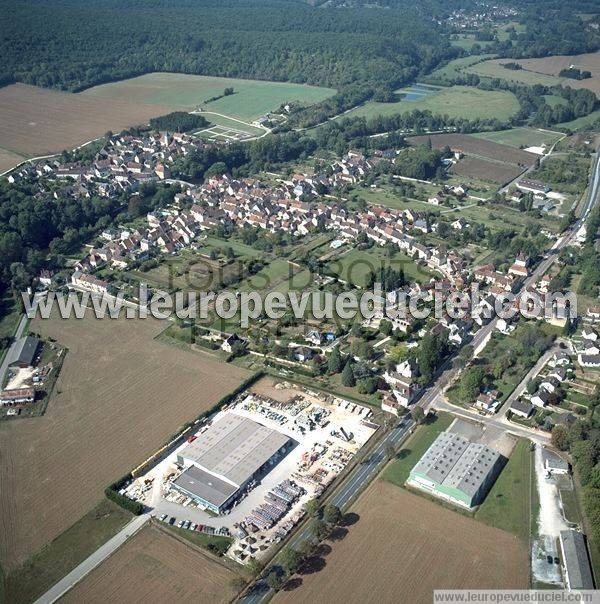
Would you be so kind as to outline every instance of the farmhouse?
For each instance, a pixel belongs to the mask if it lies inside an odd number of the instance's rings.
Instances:
[[[35,389],[31,387],[21,388],[1,391],[0,396],[0,406],[21,404],[35,401]]]
[[[531,192],[540,195],[544,195],[550,191],[550,187],[540,181],[528,179],[522,179],[517,182],[517,186],[520,190],[525,191]]]
[[[407,483],[460,506],[466,508],[472,508],[482,502],[500,470],[503,458],[500,454],[482,444],[472,443],[460,435],[449,432],[444,432],[439,435],[416,465],[412,469]]]
[[[584,535],[578,531],[572,530],[560,531],[560,545],[564,564],[566,583],[568,590],[574,590],[583,589],[590,590],[594,589],[594,584],[588,554]]]
[[[208,430],[186,446],[177,456],[178,463],[185,469],[173,483],[171,488],[191,498],[201,506],[219,514],[234,501],[237,495],[257,477],[281,458],[293,442],[290,438],[249,419],[235,414],[229,413],[211,425]]]
[[[40,342],[38,338],[33,336],[25,336],[16,341],[16,347],[13,358],[9,363],[9,367],[14,367],[25,368],[33,366],[35,356]]]
[[[108,285],[107,283],[91,275],[82,273],[81,271],[75,271],[71,277],[71,281],[74,286],[96,293],[106,293]]]

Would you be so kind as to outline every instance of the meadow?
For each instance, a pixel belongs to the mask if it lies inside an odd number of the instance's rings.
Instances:
[[[471,87],[463,86],[452,86],[421,96],[414,100],[402,100],[392,103],[368,102],[344,115],[344,117],[372,117],[378,115],[389,115],[408,112],[416,109],[424,111],[428,110],[435,114],[444,114],[452,117],[473,119],[494,117],[500,120],[507,120],[519,111],[519,105],[517,99],[511,92],[503,91],[486,91]]]
[[[148,105],[161,104],[189,110],[200,106],[207,111],[219,113],[244,120],[252,120],[270,111],[275,111],[281,104],[296,101],[310,104],[321,101],[335,93],[334,89],[292,83],[215,77],[170,73],[151,73],[134,78],[92,87],[80,93],[81,96],[113,100],[126,100]],[[210,98],[222,95],[225,88],[234,88],[234,93],[207,103]]]

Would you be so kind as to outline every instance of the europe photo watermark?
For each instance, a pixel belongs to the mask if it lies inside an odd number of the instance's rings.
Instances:
[[[448,291],[442,282],[436,282],[425,288],[385,291],[381,283],[375,282],[370,290],[353,290],[336,293],[315,289],[311,291],[224,291],[216,292],[178,291],[174,293],[157,290],[150,291],[147,284],[140,283],[138,301],[127,300],[122,292],[112,294],[105,291],[72,290],[67,293],[50,291],[44,295],[21,293],[27,318],[49,318],[56,307],[62,319],[82,319],[90,313],[97,319],[110,318],[144,319],[150,317],[163,320],[171,318],[205,320],[212,316],[229,321],[238,320],[241,328],[246,328],[254,321],[261,318],[278,320],[288,314],[299,320],[310,316],[318,320],[369,320],[383,317],[394,322],[410,318],[420,320],[432,317],[439,320],[445,317],[455,320],[478,317],[487,320],[495,318],[510,320],[519,315],[528,319],[577,319],[577,295],[573,292],[556,292],[545,294],[530,290],[520,293],[504,291],[493,296],[483,296],[478,282],[471,283],[467,291]]]

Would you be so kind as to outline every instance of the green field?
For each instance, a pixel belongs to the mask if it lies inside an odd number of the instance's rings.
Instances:
[[[437,437],[440,433],[445,431],[450,425],[454,419],[450,414],[439,412],[433,421],[419,426],[414,434],[404,443],[395,460],[387,466],[383,473],[382,478],[387,481],[399,486],[403,486],[414,466]]]
[[[496,78],[528,85],[533,85],[540,84],[546,86],[554,86],[559,84],[565,79],[554,76],[531,71],[525,69],[517,70],[508,69],[502,66],[501,63],[513,62],[509,59],[494,59],[463,68],[465,73],[472,73],[483,77]]]
[[[531,519],[531,494],[534,487],[532,483],[532,454],[529,441],[522,438],[517,444],[503,470],[475,515],[476,519],[487,524],[512,533],[528,544],[529,542]]]
[[[393,103],[368,102],[344,115],[344,117],[355,117],[359,116],[370,117],[378,115],[389,115],[408,112],[415,110],[428,110],[435,114],[445,114],[451,117],[470,119],[485,118],[496,118],[500,120],[507,120],[519,111],[519,104],[513,93],[505,91],[484,91],[476,88],[463,86],[452,86],[424,96],[418,100],[403,100]]]
[[[142,103],[168,105],[174,108],[189,109],[202,106],[207,110],[247,120],[251,120],[276,109],[283,103],[298,101],[306,103],[315,103],[335,94],[335,90],[321,87],[289,83],[213,77],[170,73],[151,73],[131,79],[95,86],[79,94],[102,98],[128,100]],[[226,87],[233,87],[234,94],[206,104],[209,98],[222,94]]]
[[[474,137],[518,148],[525,147],[546,145],[550,146],[564,136],[560,133],[532,128],[514,128],[506,130],[493,132],[484,132],[473,134]]]
[[[431,277],[431,273],[419,266],[410,258],[404,254],[398,252],[391,258],[385,258],[382,248],[372,248],[368,250],[354,249],[335,258],[326,265],[328,273],[336,276],[344,281],[361,288],[366,286],[368,276],[372,271],[376,273],[382,266],[390,266],[397,270],[402,268],[407,279],[423,283],[428,281]]]
[[[568,122],[564,122],[556,125],[556,127],[563,129],[568,129],[574,131],[578,131],[585,130],[591,126],[595,122],[600,121],[600,109],[597,109],[588,115]]]
[[[457,47],[470,51],[475,44],[477,44],[483,49],[481,50],[486,50],[490,42],[483,41],[479,41],[475,39],[475,34],[458,34],[458,38],[450,40],[451,45]]]
[[[483,60],[491,58],[496,55],[490,54],[483,54],[481,55],[472,55],[452,60],[445,65],[437,69],[430,74],[429,78],[447,78],[452,79],[462,74],[462,70]]]
[[[34,600],[67,574],[119,531],[132,517],[130,513],[105,499],[99,503],[96,507],[46,546],[19,569],[6,577],[7,602],[29,602]]]

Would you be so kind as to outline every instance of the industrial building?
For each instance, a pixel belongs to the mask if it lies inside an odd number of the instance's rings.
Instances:
[[[247,485],[279,461],[295,442],[287,436],[240,415],[228,413],[214,423],[194,441],[189,443],[177,456],[178,464],[185,469],[173,482],[171,488],[191,498],[201,506],[219,514],[230,505]]]
[[[481,503],[501,469],[504,459],[500,454],[482,444],[474,443],[459,435],[451,432],[443,432],[436,439],[411,471],[407,483],[462,507],[471,508]]]
[[[569,590],[594,590],[594,583],[584,535],[578,531],[572,530],[565,530],[560,532],[560,544],[565,572],[566,585]]]
[[[33,366],[35,357],[40,341],[37,337],[31,336],[24,336],[17,340],[14,351],[11,354],[11,359],[9,363],[9,367],[14,367],[25,368]]]

